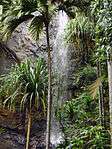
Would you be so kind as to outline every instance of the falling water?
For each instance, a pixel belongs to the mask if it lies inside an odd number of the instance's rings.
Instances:
[[[67,85],[68,79],[68,59],[67,55],[68,51],[68,47],[69,46],[65,45],[64,38],[64,33],[66,25],[69,19],[65,12],[60,11],[58,15],[58,26],[56,39],[54,44],[53,53],[53,66],[54,78],[55,86],[53,92],[54,92],[53,101],[53,105],[52,114],[53,112],[52,121],[51,139],[51,143],[56,146],[58,144],[64,141],[64,137],[62,131],[61,131],[59,123],[57,122],[54,109],[58,108],[66,101],[68,97],[67,93],[67,89],[68,83]]]
[[[53,64],[55,75],[55,77],[58,89],[58,95],[57,93],[58,97],[59,105],[61,105],[65,100],[66,97],[67,99],[67,94],[66,94],[67,89],[68,75],[68,47],[65,43],[64,36],[65,32],[65,28],[67,24],[69,19],[65,12],[64,11],[60,11],[59,13],[58,20],[58,27],[57,34],[54,46],[53,53],[54,59],[53,57],[53,62],[54,66]],[[60,90],[60,94],[59,92]]]

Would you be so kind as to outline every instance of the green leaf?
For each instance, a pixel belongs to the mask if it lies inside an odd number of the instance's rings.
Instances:
[[[43,16],[36,16],[36,17],[32,19],[31,24],[30,22],[29,30],[33,38],[33,39],[38,40],[43,29],[44,19],[43,21]]]
[[[8,19],[8,18],[4,20],[3,33],[4,40],[5,39],[6,39],[10,38],[15,29],[22,23],[25,21],[30,20],[28,19],[32,19],[33,15],[26,15],[22,16],[17,18],[18,17],[14,17],[16,18],[12,17]]]

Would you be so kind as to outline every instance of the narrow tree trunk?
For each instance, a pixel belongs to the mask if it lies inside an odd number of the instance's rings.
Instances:
[[[50,136],[51,122],[51,109],[52,103],[51,105],[52,100],[51,95],[51,56],[50,51],[49,38],[48,27],[46,30],[47,35],[47,39],[48,51],[48,100],[47,115],[47,124],[46,139],[46,149],[49,149],[50,145]]]
[[[24,134],[25,133],[25,129],[26,119],[26,110],[23,110],[21,113],[21,123]]]
[[[102,82],[101,77],[101,63],[99,62],[97,62],[97,67],[98,73],[97,71],[98,75],[97,73],[98,77],[99,79],[100,77],[100,81],[99,92],[99,111],[100,123],[103,127],[104,125],[104,103],[103,90]]]
[[[26,149],[29,149],[30,137],[31,124],[31,111],[32,110],[28,111],[28,121],[27,134],[26,145]]]
[[[108,62],[107,60],[108,68],[108,76],[109,90],[109,107],[110,121],[110,128],[111,142],[111,148],[112,146],[112,51],[107,51],[107,56]]]
[[[47,115],[47,123],[46,138],[46,149],[49,149],[50,147],[50,136],[51,122],[51,109],[52,103],[52,99],[51,95],[52,97],[51,92],[51,55],[50,48],[49,33],[49,19],[48,15],[49,17],[48,10],[48,6],[46,6],[46,17],[48,20],[47,19],[45,24],[46,28],[46,37],[47,43],[48,57],[48,100]]]

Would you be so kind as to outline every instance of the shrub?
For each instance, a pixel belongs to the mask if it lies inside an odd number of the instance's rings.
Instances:
[[[96,69],[95,68],[88,65],[86,67],[82,67],[78,70],[77,71],[74,75],[74,86],[75,86],[79,89],[86,87],[88,85],[89,85],[96,80],[97,76],[96,73]]]
[[[23,108],[23,109],[27,107],[28,109],[34,107],[39,108],[40,105],[43,105],[44,110],[45,108],[45,103],[47,92],[47,72],[46,65],[43,59],[40,58],[35,61],[34,65],[33,65],[30,60],[23,62],[19,65],[17,65],[11,69],[10,73],[1,77],[1,81],[0,98],[2,99],[1,103],[4,105],[5,105],[11,109],[13,109],[16,107]]]
[[[66,140],[65,144],[62,144],[58,146],[58,149],[99,149],[108,148],[109,140],[109,134],[104,128],[99,125],[99,118],[98,120],[99,115],[98,104],[96,100],[93,100],[91,96],[87,93],[83,93],[77,98],[66,102],[60,109],[57,113],[57,117],[63,129],[62,128],[64,135],[65,133]]]

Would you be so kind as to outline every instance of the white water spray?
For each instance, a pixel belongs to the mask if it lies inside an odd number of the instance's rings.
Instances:
[[[65,12],[60,11],[58,17],[58,26],[56,39],[54,44],[53,53],[53,70],[55,78],[55,85],[54,90],[53,103],[52,114],[53,112],[52,118],[52,122],[51,139],[51,143],[56,146],[60,143],[64,141],[64,137],[62,131],[61,131],[59,122],[56,120],[55,111],[54,109],[59,108],[67,99],[67,91],[68,67],[68,56],[67,58],[68,47],[64,42],[64,36],[65,28],[67,24],[69,19]]]

